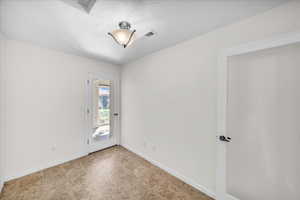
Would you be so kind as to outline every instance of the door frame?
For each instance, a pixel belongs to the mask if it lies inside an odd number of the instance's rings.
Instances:
[[[240,55],[253,52],[287,45],[300,42],[300,31],[297,32],[287,33],[264,40],[248,43],[237,46],[230,48],[224,49],[220,52],[218,60],[218,71],[217,100],[217,156],[216,179],[216,200],[240,200],[226,193],[226,143],[219,140],[219,136],[223,135],[226,136],[226,120],[227,109],[228,89],[228,58],[232,56]]]
[[[95,149],[92,148],[90,139],[92,128],[93,130],[93,107],[92,80],[96,78],[99,78],[105,80],[111,80],[112,82],[111,86],[112,90],[111,98],[113,99],[113,103],[111,105],[111,120],[112,127],[109,128],[113,131],[113,145],[119,145],[120,143],[121,138],[120,131],[120,102],[121,104],[120,97],[121,99],[120,90],[120,77],[118,73],[98,72],[89,72],[88,75],[85,85],[86,95],[85,117],[86,121],[86,135],[85,133],[86,154],[90,154],[91,153],[108,147],[112,145],[107,146],[105,145],[104,144],[103,148]],[[114,116],[114,113],[118,113],[118,116]]]

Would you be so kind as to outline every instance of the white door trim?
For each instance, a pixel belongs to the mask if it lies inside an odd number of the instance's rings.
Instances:
[[[216,200],[239,200],[227,194],[225,190],[226,186],[226,144],[218,139],[220,135],[226,135],[226,117],[227,97],[228,67],[228,57],[232,56],[239,55],[266,49],[283,46],[291,44],[300,42],[300,31],[298,31],[273,37],[265,40],[254,42],[249,43],[241,45],[235,47],[222,50],[219,56],[218,69],[218,80],[217,121],[217,156],[216,179]]]
[[[90,138],[90,132],[92,129],[93,120],[92,115],[93,106],[92,103],[92,93],[91,95],[92,80],[96,78],[101,78],[104,80],[111,80],[112,82],[112,89],[113,93],[111,95],[112,100],[113,98],[112,111],[114,113],[118,113],[119,115],[117,116],[111,116],[112,125],[111,129],[113,132],[113,139],[114,137],[113,145],[119,145],[121,136],[120,137],[120,83],[120,79],[119,74],[114,73],[100,72],[90,72],[86,81],[86,113],[85,111],[86,119],[86,132],[85,136],[86,152],[88,154],[94,151],[91,147],[88,141]],[[103,149],[109,146],[113,146],[109,143],[106,144],[104,141],[103,145]]]

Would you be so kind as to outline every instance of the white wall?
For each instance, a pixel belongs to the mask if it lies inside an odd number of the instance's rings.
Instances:
[[[300,2],[295,1],[235,24],[217,30],[204,35],[153,54],[128,64],[123,68],[122,77],[122,144],[132,150],[156,161],[188,182],[210,194],[214,194],[215,189],[216,147],[216,110],[217,60],[220,49],[237,45],[243,43],[267,38],[282,33],[300,30]]]
[[[300,56],[300,42],[298,43],[270,49],[263,50],[242,55],[230,57],[228,63],[228,79],[227,128],[229,136],[233,138],[233,142],[226,147],[227,185],[228,193],[242,200],[280,200],[284,199],[293,200],[300,200],[300,194],[299,190],[300,186],[300,160],[297,158],[300,151],[300,136],[299,132],[300,128],[299,120],[300,116],[300,92],[299,88],[300,82]]]
[[[2,119],[2,113],[0,109],[0,193],[3,186],[4,176],[3,167],[4,159],[3,161],[4,156],[3,141],[3,135],[4,137],[2,126],[3,128]],[[6,40],[2,34],[0,32],[0,75],[2,74],[3,60],[3,53],[5,48],[5,44]],[[3,95],[2,94],[1,92],[2,90],[1,78],[0,80],[0,97]],[[1,99],[2,98],[0,98],[0,105],[2,104]]]
[[[85,117],[86,95],[85,85],[88,78],[88,72],[103,72],[119,75],[120,70],[119,66],[109,64],[77,56],[66,54],[20,42],[7,40],[4,55],[4,64],[1,69],[0,79],[1,91],[1,118],[3,126],[1,130],[5,133],[4,146],[5,151],[4,166],[5,180],[21,176],[46,167],[84,155],[86,152],[86,145],[85,134],[87,134]]]

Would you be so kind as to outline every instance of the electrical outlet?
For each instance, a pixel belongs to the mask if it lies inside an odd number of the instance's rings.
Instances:
[[[156,152],[157,149],[155,145],[152,146],[152,151],[155,152]]]
[[[147,148],[147,142],[145,140],[143,143],[143,147],[146,148]]]
[[[51,149],[51,151],[56,151],[56,146],[52,146]]]

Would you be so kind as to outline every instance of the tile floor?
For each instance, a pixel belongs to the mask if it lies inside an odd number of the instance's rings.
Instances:
[[[11,181],[5,184],[0,200],[210,200],[212,199],[200,192],[157,167],[151,164],[135,154],[127,150],[122,147],[116,146],[66,163]]]

